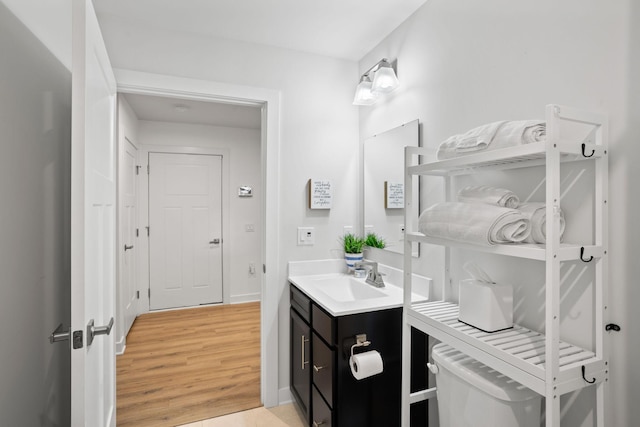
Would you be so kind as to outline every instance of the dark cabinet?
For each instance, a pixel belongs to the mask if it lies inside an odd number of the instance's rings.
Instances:
[[[401,392],[402,324],[402,307],[397,308],[333,317],[292,285],[291,290],[291,389],[296,400],[307,416],[308,426],[365,427],[400,426]],[[357,381],[352,374],[349,362],[351,348],[359,334],[366,334],[371,344],[367,347],[356,348],[354,353],[375,350],[382,355],[384,367],[383,373]],[[414,348],[412,356],[412,390],[426,384],[426,336],[414,330],[413,340]],[[427,426],[426,405],[411,407],[411,426]],[[310,354],[305,346],[311,344]],[[311,339],[303,343],[303,336]],[[303,360],[302,355],[309,355],[308,359]]]

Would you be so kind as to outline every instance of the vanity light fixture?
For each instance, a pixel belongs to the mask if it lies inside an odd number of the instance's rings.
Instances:
[[[385,57],[363,74],[357,87],[353,103],[355,105],[371,105],[375,103],[381,94],[390,93],[399,86],[399,82],[393,67],[391,63]]]
[[[356,91],[353,103],[355,105],[371,105],[375,103],[379,94],[372,92],[372,81],[368,74],[364,74],[361,78],[359,83],[356,88]]]

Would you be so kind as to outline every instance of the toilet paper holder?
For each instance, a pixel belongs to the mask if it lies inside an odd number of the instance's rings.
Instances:
[[[370,346],[371,342],[367,340],[367,338],[366,334],[359,334],[355,335],[356,343],[351,346],[350,355],[352,358],[354,354],[354,349],[357,347],[365,347]]]

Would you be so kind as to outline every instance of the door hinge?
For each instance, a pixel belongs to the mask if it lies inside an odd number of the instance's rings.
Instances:
[[[139,230],[140,229],[136,228],[136,237],[139,237]]]
[[[145,227],[147,232],[147,236],[150,236],[150,226],[147,226]]]
[[[140,290],[136,291],[136,298],[139,299],[140,299],[140,291],[138,291]]]
[[[147,165],[147,173],[149,176],[150,172],[150,167],[151,166]]]
[[[266,273],[266,264],[263,264],[263,273],[267,274]]]
[[[150,300],[151,291],[149,287],[148,292],[148,296]]]
[[[73,335],[72,343],[73,349],[79,349],[83,347],[83,331],[81,330],[76,330],[78,331],[74,331],[72,335]]]
[[[137,165],[135,166],[136,170],[136,175],[139,175],[139,171],[141,167],[140,165]]]

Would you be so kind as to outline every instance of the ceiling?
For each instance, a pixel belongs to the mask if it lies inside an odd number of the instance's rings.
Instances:
[[[129,25],[137,25],[259,44],[357,61],[372,49],[405,20],[427,0],[210,0],[93,0],[99,20],[102,16],[124,21]],[[140,120],[148,120],[256,129],[260,128],[261,113],[258,107],[183,100],[153,96],[126,94],[125,97]],[[175,108],[178,104],[185,108]]]
[[[252,129],[261,129],[261,110],[259,106],[239,105],[213,102],[197,101],[156,96],[133,94],[122,94],[132,108],[139,120],[143,120],[195,124]]]
[[[93,0],[98,17],[105,15],[135,24],[214,37],[261,44],[357,61],[370,51],[414,12],[428,0],[211,0]]]

